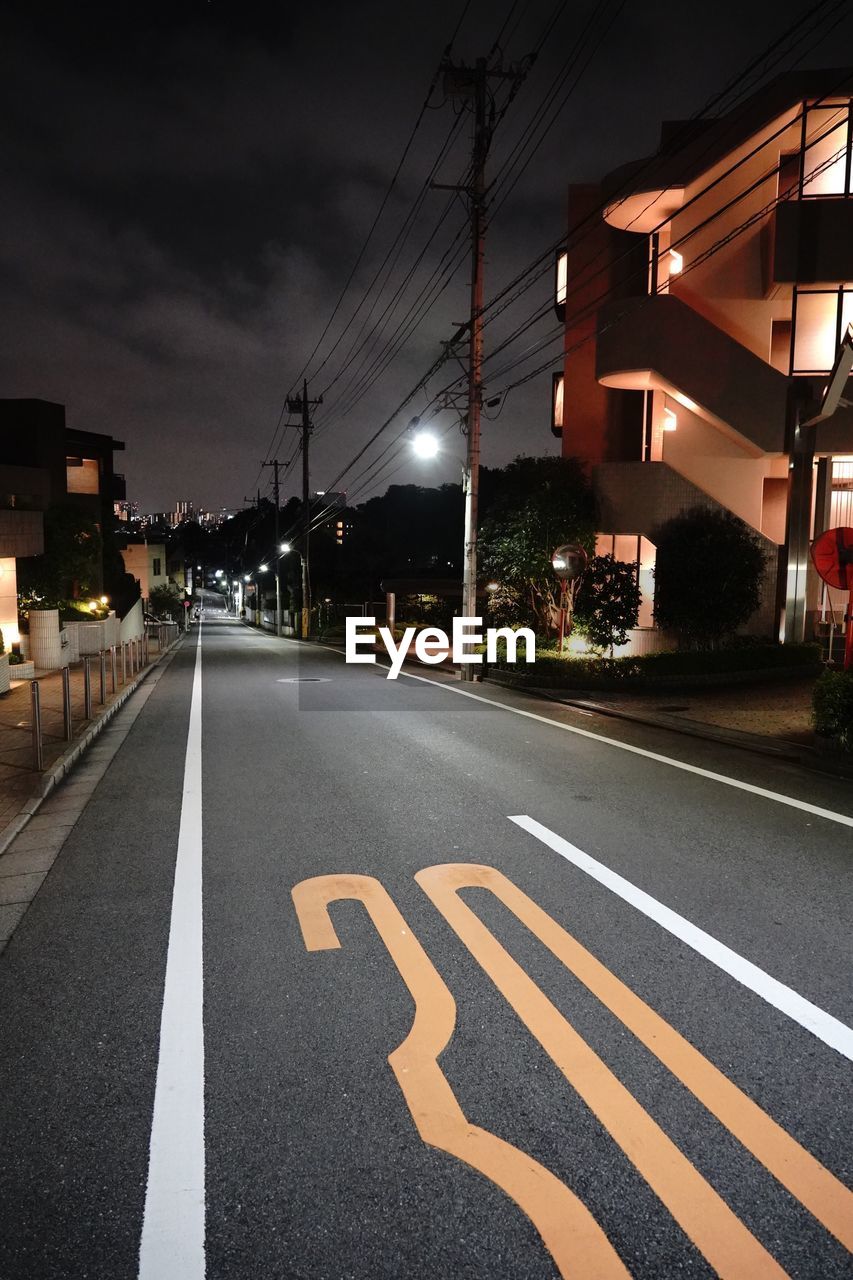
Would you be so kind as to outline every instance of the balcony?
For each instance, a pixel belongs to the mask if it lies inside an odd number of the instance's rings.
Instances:
[[[605,386],[626,389],[661,389],[732,436],[754,455],[784,452],[788,379],[671,293],[611,303],[599,313],[595,377]]]
[[[840,196],[786,201],[776,208],[772,226],[772,278],[775,284],[836,284],[853,280],[853,198]]]

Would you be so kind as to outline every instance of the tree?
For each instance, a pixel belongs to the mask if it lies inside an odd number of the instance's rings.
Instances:
[[[44,529],[45,549],[43,554],[22,563],[20,578],[21,595],[26,600],[35,600],[42,607],[59,607],[65,600],[84,598],[101,593],[102,552],[102,538],[97,522],[71,504],[50,507],[44,514]]]
[[[594,541],[595,522],[592,493],[581,466],[577,459],[519,457],[502,471],[489,473],[488,513],[480,531],[480,561],[483,574],[495,580],[497,587],[489,596],[490,623],[533,626],[540,635],[555,630],[559,613],[559,585],[550,562],[553,552],[560,543],[578,543],[591,552]]]
[[[627,643],[629,630],[637,625],[641,594],[638,582],[636,565],[617,560],[613,555],[594,556],[584,573],[575,600],[575,622],[577,627],[588,639],[592,647],[600,651],[613,647]]]
[[[656,535],[657,554],[655,573],[655,617],[659,626],[676,631],[684,645],[695,648],[710,648],[748,621],[759,605],[765,558],[760,539],[745,523],[731,513],[697,506],[671,519],[661,526]]]
[[[149,607],[153,612],[161,617],[165,616],[179,622],[184,612],[184,598],[180,590],[175,585],[165,584],[151,588],[149,596]]]

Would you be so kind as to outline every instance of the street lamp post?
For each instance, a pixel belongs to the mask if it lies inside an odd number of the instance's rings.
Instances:
[[[463,572],[462,617],[475,617],[477,608],[477,554],[476,547],[477,495],[470,483],[471,474],[470,447],[468,457],[464,460],[454,455],[462,470],[462,484],[465,501],[465,513],[463,543]],[[420,460],[432,460],[441,453],[440,440],[431,432],[419,431],[412,438],[412,447],[415,454]],[[462,664],[460,679],[473,682],[475,676],[473,665]],[[477,444],[476,465],[479,468],[479,444]],[[413,419],[413,425],[417,423],[417,419]]]

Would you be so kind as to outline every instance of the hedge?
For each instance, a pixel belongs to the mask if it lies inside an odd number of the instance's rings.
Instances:
[[[527,677],[531,683],[549,686],[586,687],[640,684],[661,678],[694,677],[794,669],[816,669],[821,663],[821,646],[811,643],[793,645],[762,644],[705,651],[669,651],[633,657],[610,658],[562,657],[546,651],[538,653],[535,663],[518,662],[510,664],[500,660],[492,665],[496,670]]]
[[[853,671],[837,671],[827,670],[818,679],[813,692],[814,725],[817,733],[834,739],[843,750],[853,753]]]

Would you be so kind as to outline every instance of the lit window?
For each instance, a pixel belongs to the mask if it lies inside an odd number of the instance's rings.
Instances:
[[[555,268],[555,289],[554,302],[556,314],[560,320],[565,319],[565,314],[567,298],[567,253],[564,249],[557,252]]]
[[[552,379],[552,405],[551,428],[553,434],[558,438],[562,438],[564,419],[564,374],[555,372]]]
[[[671,276],[682,273],[684,262],[683,255],[675,249],[669,249],[669,272]]]
[[[668,432],[672,432],[676,430],[677,426],[677,414],[670,408],[665,406],[663,413],[662,430]]]
[[[68,493],[87,494],[97,495],[100,491],[99,480],[99,464],[97,459],[91,459],[68,456],[66,460],[66,488]]]

